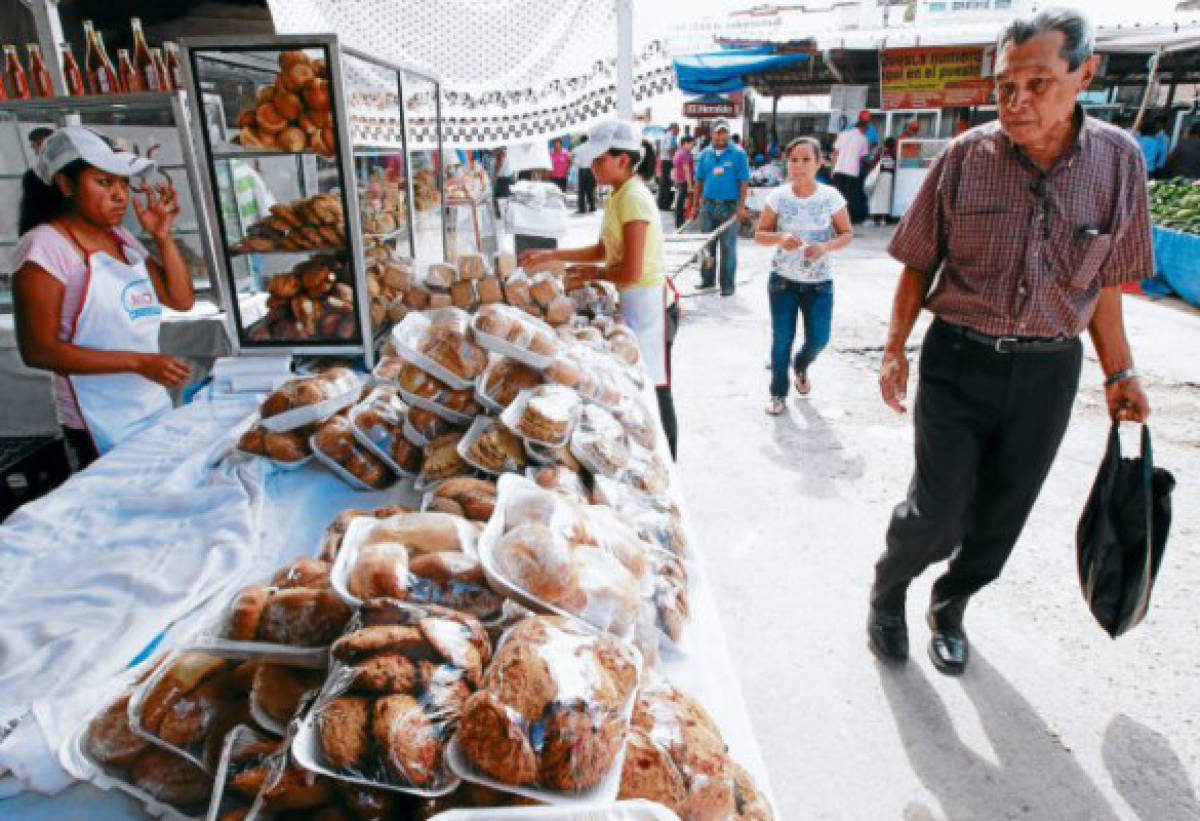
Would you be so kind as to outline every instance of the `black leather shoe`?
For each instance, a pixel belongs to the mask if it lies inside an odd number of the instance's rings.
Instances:
[[[903,614],[897,614],[878,611],[872,608],[869,613],[867,627],[868,647],[877,657],[886,662],[903,662],[907,660],[909,651],[907,629]]]
[[[961,675],[965,671],[969,657],[969,641],[960,623],[952,623],[935,617],[935,613],[932,609],[927,615],[927,620],[932,631],[928,652],[930,658],[936,669],[943,674],[951,676]]]

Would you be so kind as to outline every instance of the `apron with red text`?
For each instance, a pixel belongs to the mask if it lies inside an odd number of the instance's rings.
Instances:
[[[131,265],[102,251],[86,252],[76,239],[86,258],[87,272],[82,303],[69,341],[74,345],[99,350],[159,353],[158,340],[163,311],[144,259]],[[160,414],[173,406],[165,387],[134,373],[113,374],[72,374],[67,377],[87,428],[99,453],[103,454],[128,436],[144,427]]]

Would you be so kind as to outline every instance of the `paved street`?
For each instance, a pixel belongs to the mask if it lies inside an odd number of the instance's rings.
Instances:
[[[689,298],[675,350],[675,393],[681,428],[680,465],[688,503],[703,544],[730,645],[783,818],[852,820],[1002,819],[1182,821],[1200,819],[1200,537],[1200,513],[1193,478],[1200,470],[1200,314],[1177,303],[1126,298],[1129,332],[1150,392],[1158,462],[1176,472],[1175,523],[1149,619],[1115,643],[1092,621],[1079,593],[1074,562],[1074,528],[1104,448],[1107,429],[1099,367],[1089,349],[1071,428],[1037,506],[1003,577],[974,600],[965,624],[973,643],[970,670],[958,681],[939,676],[926,657],[923,613],[933,572],[916,581],[908,601],[913,657],[902,671],[882,669],[864,647],[867,590],[890,510],[903,494],[911,469],[912,425],[878,400],[875,377],[898,266],[883,251],[890,230],[867,227],[837,259],[833,341],[812,371],[812,399],[790,399],[784,417],[765,416],[769,327],[765,283],[769,251],[742,240],[738,296]],[[569,243],[594,237],[594,218],[577,218]],[[691,290],[695,277],[685,275],[680,290]]]

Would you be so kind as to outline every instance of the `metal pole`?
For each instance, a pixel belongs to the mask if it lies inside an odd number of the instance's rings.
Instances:
[[[617,81],[616,85],[617,105],[617,114],[620,119],[631,120],[633,113],[632,71],[633,31],[633,0],[616,0],[617,24]]]
[[[62,67],[59,44],[65,41],[58,9],[58,0],[20,0],[33,15],[40,45],[46,66],[51,76],[53,88],[57,96],[68,96],[68,89]]]

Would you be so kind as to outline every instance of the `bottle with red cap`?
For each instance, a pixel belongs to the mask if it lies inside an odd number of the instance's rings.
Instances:
[[[134,67],[127,49],[118,49],[118,80],[121,91],[128,93],[140,92],[145,90],[143,82],[141,77]]]
[[[159,74],[143,31],[140,18],[134,17],[131,21],[133,40],[132,65],[139,79],[141,91],[158,91],[161,87]]]
[[[105,50],[100,32],[96,31],[91,20],[85,20],[83,24],[85,34],[86,46],[84,69],[86,75],[88,88],[91,94],[110,94],[119,92],[119,81]]]
[[[51,75],[43,59],[39,43],[29,43],[27,47],[29,58],[29,71],[32,89],[34,96],[44,98],[55,97],[55,92]]]
[[[62,68],[67,87],[68,94],[72,96],[81,96],[86,94],[86,90],[82,72],[68,43],[61,43],[60,47]]]
[[[3,47],[5,58],[5,74],[8,85],[10,97],[14,99],[28,99],[30,95],[30,89],[27,76],[21,62],[15,45],[7,44]]]

